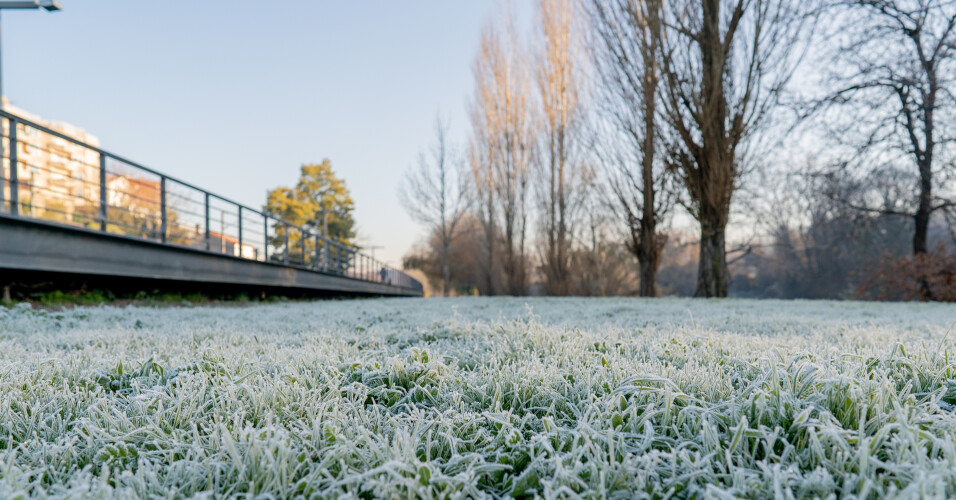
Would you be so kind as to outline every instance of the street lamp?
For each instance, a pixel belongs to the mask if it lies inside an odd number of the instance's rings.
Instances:
[[[369,250],[371,258],[374,260],[374,256],[376,248],[377,249],[382,249],[385,247],[381,246],[367,246],[363,248],[365,250]]]
[[[0,12],[5,9],[15,9],[19,10],[30,9],[43,9],[50,12],[57,11],[62,8],[58,0],[33,0],[29,1],[0,1]],[[0,108],[2,108],[2,58],[0,58]]]

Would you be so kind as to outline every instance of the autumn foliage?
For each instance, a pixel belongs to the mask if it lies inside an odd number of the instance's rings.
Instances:
[[[928,300],[946,302],[956,302],[956,249],[948,249],[942,246],[938,246],[931,251],[913,256],[886,256],[878,261],[867,278],[863,280],[858,289],[859,298],[881,300]]]

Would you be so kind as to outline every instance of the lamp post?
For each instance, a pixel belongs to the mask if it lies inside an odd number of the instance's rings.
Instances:
[[[363,248],[370,251],[370,255],[373,260],[374,260],[375,256],[374,256],[376,248],[377,249],[382,249],[385,247],[381,246],[367,246]]]
[[[62,8],[58,0],[32,0],[28,1],[0,1],[0,11],[7,9],[14,9],[18,10],[31,9],[44,9],[50,12],[57,11]],[[2,57],[0,57],[0,108],[2,108],[2,98],[3,94],[2,87]],[[0,32],[0,43],[2,43],[2,32]],[[1,54],[3,49],[0,49]]]

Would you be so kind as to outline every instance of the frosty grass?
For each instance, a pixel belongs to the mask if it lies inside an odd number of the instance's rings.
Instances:
[[[394,299],[192,308],[84,308],[55,312],[0,307],[0,498],[37,497],[455,498],[468,497],[623,498],[650,497],[956,497],[956,335],[956,305],[608,299],[499,299],[439,300]]]

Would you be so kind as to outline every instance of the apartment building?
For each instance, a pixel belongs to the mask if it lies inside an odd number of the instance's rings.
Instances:
[[[88,226],[99,224],[96,219],[99,203],[99,156],[96,152],[67,140],[19,123],[17,130],[17,166],[19,209],[24,215]],[[4,97],[2,101],[4,110],[84,143],[99,146],[99,139],[80,128],[67,123],[50,121],[10,104]],[[9,181],[11,177],[9,151],[4,150],[2,167],[3,210],[9,210],[10,190]],[[3,136],[9,137],[9,122],[3,120]],[[9,148],[9,141],[4,140],[3,149]]]

